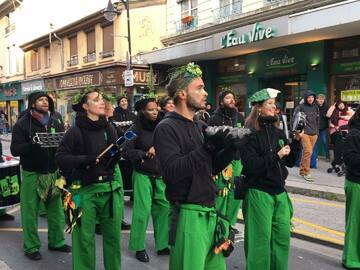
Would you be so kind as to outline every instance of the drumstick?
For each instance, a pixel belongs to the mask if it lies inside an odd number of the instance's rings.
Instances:
[[[101,153],[100,154],[97,158],[98,159],[100,159],[107,151],[111,149],[112,146],[113,148],[114,144],[111,144]]]

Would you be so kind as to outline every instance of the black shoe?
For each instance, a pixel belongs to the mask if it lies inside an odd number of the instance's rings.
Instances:
[[[165,248],[161,250],[156,251],[158,252],[156,253],[161,256],[162,255],[170,255],[170,249],[169,248]]]
[[[102,235],[100,224],[96,224],[95,231],[96,234],[98,235]]]
[[[12,215],[6,213],[2,215],[0,215],[0,221],[11,221],[15,219],[16,218]]]
[[[137,259],[142,262],[149,262],[149,257],[146,251],[144,250],[140,251],[136,251],[136,257],[135,255],[136,259]]]
[[[49,247],[47,248],[51,251],[56,251],[60,252],[71,253],[72,249],[71,246],[64,244],[63,246],[59,247]]]
[[[121,230],[130,230],[131,228],[131,224],[128,223],[123,220],[121,224]]]
[[[25,256],[32,260],[41,260],[42,257],[39,251],[34,251],[36,252],[29,253],[25,252]]]

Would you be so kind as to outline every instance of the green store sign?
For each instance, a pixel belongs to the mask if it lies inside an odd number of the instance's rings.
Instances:
[[[354,62],[336,63],[335,62],[332,66],[332,73],[342,73],[351,72],[360,71],[360,61],[356,61]]]
[[[235,46],[251,43],[263,40],[270,39],[275,36],[275,30],[271,27],[264,28],[260,23],[255,23],[251,31],[247,32],[248,33],[238,34],[235,29],[231,31],[221,38],[220,45],[221,48],[229,48]]]
[[[273,69],[286,69],[294,67],[298,64],[297,63],[296,59],[289,50],[285,48],[281,48],[274,51],[272,55],[266,60],[266,69],[270,70]]]
[[[345,90],[341,91],[341,100],[345,102],[349,102],[358,101],[360,100],[360,90]]]

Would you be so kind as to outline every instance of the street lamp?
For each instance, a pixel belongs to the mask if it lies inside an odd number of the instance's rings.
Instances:
[[[129,9],[129,0],[121,0],[125,7],[127,12],[127,22],[128,34],[126,38],[127,38],[128,42],[129,62],[128,69],[130,70],[132,65],[132,61],[131,42],[130,22]],[[115,20],[116,16],[122,12],[118,12],[117,10],[111,2],[111,0],[109,0],[107,7],[105,8],[103,12],[105,19],[111,22]]]

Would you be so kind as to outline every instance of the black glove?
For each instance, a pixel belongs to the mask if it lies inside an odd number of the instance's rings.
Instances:
[[[216,132],[207,132],[208,128],[204,133],[204,147],[209,151],[212,153],[216,152],[225,147],[227,143],[231,142],[232,136],[228,135],[230,130],[228,129],[230,128],[218,128],[217,130],[213,130]]]
[[[95,155],[89,155],[85,156],[83,163],[84,165],[88,166],[92,166],[96,164],[96,162],[97,156]]]

